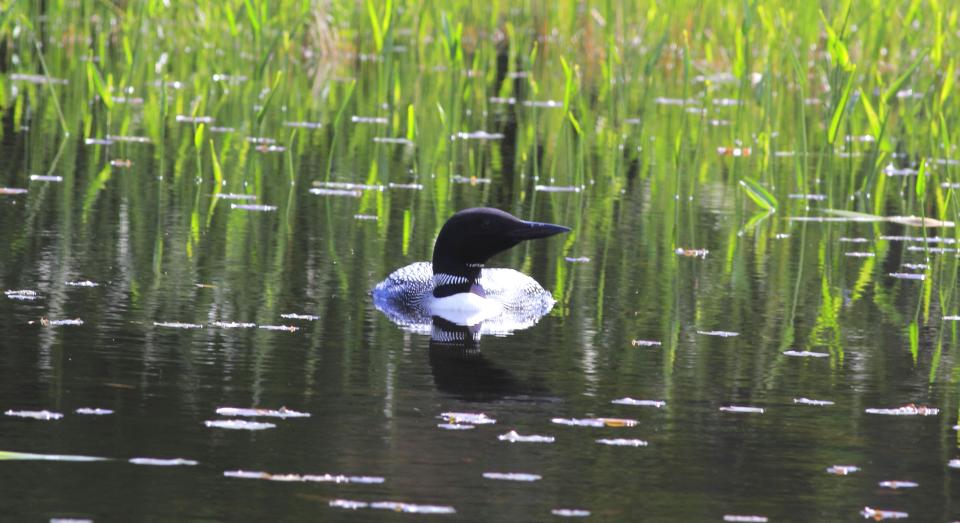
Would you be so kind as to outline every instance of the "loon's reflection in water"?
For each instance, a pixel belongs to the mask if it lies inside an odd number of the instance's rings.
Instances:
[[[439,391],[467,401],[530,400],[547,400],[548,392],[542,387],[517,378],[513,373],[489,360],[480,352],[481,325],[466,326],[456,324],[439,317],[433,317],[433,323],[429,345],[429,360],[435,384]]]

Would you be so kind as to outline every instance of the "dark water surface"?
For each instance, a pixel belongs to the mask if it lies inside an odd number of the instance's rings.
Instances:
[[[94,463],[3,461],[0,512],[26,521],[70,515],[103,520],[161,519],[244,520],[282,518],[365,520],[403,518],[383,511],[330,508],[329,499],[390,500],[455,507],[457,517],[470,520],[541,520],[557,508],[589,509],[594,519],[719,520],[725,514],[761,514],[777,520],[852,520],[864,505],[905,511],[920,521],[940,520],[957,515],[948,460],[955,456],[954,417],[942,386],[928,383],[928,346],[915,365],[901,327],[891,318],[919,285],[878,276],[892,311],[884,312],[869,295],[851,305],[837,288],[833,309],[844,325],[823,325],[815,253],[822,236],[857,233],[857,227],[810,225],[787,239],[767,239],[766,256],[752,243],[740,243],[732,272],[724,269],[729,216],[706,209],[697,215],[707,259],[671,256],[650,224],[659,219],[641,205],[646,186],[629,189],[606,222],[583,214],[576,238],[610,237],[604,248],[571,249],[590,263],[564,262],[561,239],[538,242],[498,258],[499,265],[524,268],[551,290],[564,277],[563,301],[535,327],[505,338],[483,337],[481,358],[431,353],[427,336],[402,332],[375,310],[366,292],[393,267],[428,256],[437,221],[415,224],[409,256],[399,256],[393,232],[401,219],[399,207],[376,223],[354,219],[356,199],[318,198],[295,186],[291,213],[250,213],[220,205],[213,213],[214,226],[187,256],[181,224],[130,215],[122,188],[109,187],[84,222],[78,191],[65,184],[32,184],[28,196],[3,197],[0,272],[3,289],[36,289],[37,301],[0,300],[0,405],[4,409],[52,410],[65,414],[55,422],[0,416],[0,446],[8,451],[101,456],[113,461]],[[204,427],[220,406],[279,408],[308,412],[311,418],[271,419],[278,427],[254,433]],[[238,469],[277,473],[383,476],[383,484],[292,483],[224,477],[223,472]],[[593,206],[589,193],[541,196],[537,206],[512,209],[539,219],[570,218],[575,209]],[[498,422],[461,431],[437,428],[443,411],[483,412]],[[551,418],[607,416],[637,419],[636,427],[589,428],[553,424]],[[895,407],[910,403],[940,407],[939,417],[890,417],[864,414],[867,407]],[[294,325],[296,332],[216,328],[214,320]],[[132,457],[189,458],[200,464],[180,467],[136,466],[125,461]],[[510,430],[555,436],[553,444],[497,441]],[[483,472],[526,472],[543,476],[533,483],[484,479]],[[664,408],[611,405],[625,396],[666,401]],[[650,445],[637,448],[599,445],[597,438],[640,438]],[[829,352],[826,358],[795,358],[780,354],[791,347]],[[833,464],[855,464],[863,470],[841,478],[825,472]],[[891,479],[916,481],[920,488],[893,491],[877,485]],[[476,189],[465,187],[456,207],[483,202]],[[764,414],[720,412],[729,404],[761,406]],[[40,318],[84,320],[81,326],[40,326]],[[113,409],[113,415],[85,416],[73,413],[80,406]],[[155,322],[202,323],[203,329],[185,330],[156,326]],[[769,271],[785,271],[801,281],[795,298],[792,278],[771,282]],[[799,397],[833,400],[833,407],[795,405]],[[280,313],[318,314],[316,321],[283,319]],[[714,338],[697,332],[723,329],[740,335]],[[662,347],[633,346],[632,339],[661,340]],[[851,259],[839,269],[854,276],[861,260]],[[797,343],[782,346],[785,329],[797,331]],[[71,280],[97,281],[97,288],[66,286]],[[19,174],[7,171],[3,182],[20,182]],[[796,254],[805,240],[809,260]]]
[[[552,509],[585,509],[595,521],[721,521],[725,515],[764,515],[772,521],[851,521],[866,507],[907,512],[914,521],[942,521],[960,517],[951,459],[956,458],[956,327],[924,298],[924,282],[889,277],[925,257],[904,241],[880,239],[883,234],[921,236],[920,230],[891,224],[801,223],[777,215],[756,228],[746,228],[728,187],[706,185],[687,203],[644,179],[597,183],[575,193],[534,192],[534,179],[495,168],[490,185],[451,184],[444,199],[427,190],[365,191],[360,198],[309,194],[319,161],[304,156],[294,185],[277,183],[247,190],[276,211],[238,210],[187,175],[161,177],[151,145],[86,146],[69,139],[56,172],[67,175],[60,184],[28,180],[51,162],[56,148],[32,142],[8,121],[3,139],[0,187],[29,187],[27,195],[0,195],[0,289],[36,291],[35,301],[0,295],[0,409],[62,412],[58,421],[0,415],[0,451],[104,457],[102,463],[0,459],[0,514],[15,521],[73,517],[102,521],[403,520],[538,521],[553,518]],[[373,307],[368,291],[394,268],[430,257],[433,238],[445,218],[457,209],[483,204],[501,207],[527,218],[570,225],[575,233],[517,247],[489,264],[521,269],[553,292],[559,303],[536,326],[508,337],[482,337],[480,356],[430,346],[429,336],[401,331]],[[277,426],[260,432],[206,427],[220,407],[286,408],[311,414],[306,418],[257,418]],[[224,476],[238,470],[284,474],[382,477],[382,483],[286,482]],[[405,515],[396,509],[343,508],[333,500],[402,502],[453,508],[455,516]],[[483,413],[497,421],[467,430],[439,429],[443,412]],[[551,419],[598,417],[636,419],[636,427],[580,427],[553,423]],[[933,416],[884,416],[864,410],[912,405],[940,409]],[[113,157],[133,157],[134,165],[95,183],[100,166]],[[410,160],[392,145],[379,145],[382,161],[403,173]],[[190,459],[197,465],[167,467],[131,464],[133,457]],[[296,332],[216,327],[217,321],[295,326]],[[553,443],[506,442],[497,439],[510,431],[556,437]],[[518,482],[484,478],[486,472],[537,474],[540,481]],[[284,176],[284,156],[261,162],[266,176]],[[665,401],[663,408],[612,404],[623,397]],[[644,439],[646,447],[601,445],[600,438]],[[895,490],[878,486],[884,480],[913,480],[920,487]],[[855,465],[861,470],[842,477],[826,472],[832,465]],[[112,409],[110,416],[77,415],[81,407]],[[710,250],[706,257],[677,255],[676,247]],[[728,406],[762,407],[762,414],[720,411]],[[836,402],[828,407],[796,404],[803,397]],[[916,313],[921,321],[912,347],[908,325]],[[826,357],[790,357],[787,350],[820,352]],[[164,321],[201,325],[196,330],[164,326]],[[849,251],[874,251],[872,259],[844,256]],[[287,313],[314,315],[319,319],[284,319]],[[79,317],[83,325],[45,324]],[[711,331],[739,333],[728,337],[702,334]],[[67,285],[89,279],[96,287]],[[840,241],[864,236],[866,243]]]

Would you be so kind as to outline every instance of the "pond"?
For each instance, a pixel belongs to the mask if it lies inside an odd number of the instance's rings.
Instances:
[[[819,126],[837,102],[790,90],[786,72],[758,82],[676,79],[677,49],[663,50],[649,82],[637,77],[653,49],[626,51],[619,80],[633,93],[593,90],[586,59],[565,79],[568,58],[530,55],[536,35],[470,36],[467,56],[439,54],[440,22],[419,40],[409,12],[403,10],[378,55],[351,54],[326,68],[302,69],[279,46],[268,62],[246,52],[276,44],[266,22],[239,54],[214,62],[214,50],[233,40],[226,30],[207,48],[185,49],[196,35],[174,29],[191,15],[186,8],[163,13],[158,23],[173,35],[125,56],[123,45],[97,31],[118,14],[101,5],[90,12],[44,18],[8,38],[22,54],[16,65],[3,53],[0,204],[0,513],[18,520],[400,520],[539,521],[567,517],[604,521],[812,521],[901,518],[936,522],[960,517],[954,480],[957,476],[957,256],[951,151],[903,157],[851,132],[834,143]],[[538,281],[557,301],[535,324],[508,333],[434,324],[433,331],[400,327],[376,307],[369,292],[393,270],[430,258],[437,232],[453,212],[478,205],[499,208],[524,219],[566,225],[571,232],[523,243],[491,259],[487,266],[514,268]],[[90,34],[102,58],[84,60],[66,43],[30,55],[25,34],[43,30],[47,43],[96,14]],[[901,99],[887,138],[901,148],[922,146],[908,96]],[[765,108],[770,92],[784,98],[773,117]],[[525,10],[503,16],[529,24]]]

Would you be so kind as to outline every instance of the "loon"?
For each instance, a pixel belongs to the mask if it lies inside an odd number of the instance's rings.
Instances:
[[[435,317],[460,325],[475,326],[476,335],[483,333],[504,334],[530,326],[551,310],[554,301],[550,293],[532,278],[512,269],[484,267],[488,259],[526,240],[543,238],[572,230],[565,226],[522,220],[504,211],[493,208],[470,208],[455,213],[442,227],[435,242],[432,262],[417,262],[395,270],[372,290],[374,304],[394,322],[408,329],[429,334]]]

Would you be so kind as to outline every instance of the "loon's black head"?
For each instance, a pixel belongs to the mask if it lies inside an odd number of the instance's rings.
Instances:
[[[483,292],[475,284],[485,263],[489,258],[526,240],[548,237],[563,232],[569,232],[570,228],[563,226],[522,220],[506,212],[492,208],[471,208],[456,212],[443,226],[435,243],[432,262],[434,277],[434,297],[441,297],[463,292]]]

